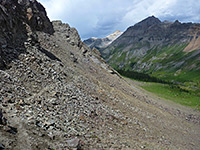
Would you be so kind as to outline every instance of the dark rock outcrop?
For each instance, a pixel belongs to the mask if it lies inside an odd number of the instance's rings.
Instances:
[[[16,59],[21,51],[15,49],[18,48],[23,48],[24,46],[24,42],[27,40],[34,40],[34,36],[32,32],[36,31],[40,31],[45,32],[51,34],[54,32],[53,27],[49,19],[46,14],[45,8],[38,2],[35,0],[31,1],[27,0],[1,0],[0,3],[0,69],[1,69],[5,68],[7,63],[9,63],[6,57],[7,57],[8,54],[13,55],[11,59]],[[4,49],[8,48],[13,49],[8,52],[9,51]]]
[[[31,31],[42,31],[51,34],[54,32],[53,27],[51,23],[46,14],[45,8],[38,2],[35,0],[31,1],[25,0],[11,0],[13,1],[6,0],[2,0],[0,3],[0,28],[1,33],[0,44],[2,45],[19,43],[22,41],[26,40],[27,36],[27,33]],[[5,43],[8,42],[10,43]]]

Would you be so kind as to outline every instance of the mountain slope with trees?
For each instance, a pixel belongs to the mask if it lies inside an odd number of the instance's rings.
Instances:
[[[122,35],[106,48],[100,51],[102,55],[110,65],[114,67],[115,69],[135,71],[152,75],[159,78],[170,81],[175,80],[179,82],[192,81],[200,81],[200,44],[199,40],[200,32],[200,24],[190,23],[180,23],[179,21],[171,22],[166,21],[162,22],[157,18],[153,16],[151,16],[138,23],[133,26],[129,27]]]

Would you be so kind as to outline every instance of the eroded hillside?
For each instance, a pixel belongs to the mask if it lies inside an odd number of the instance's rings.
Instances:
[[[93,51],[89,48],[81,41],[77,31],[68,25],[58,21],[50,22],[46,15],[45,9],[36,1],[15,1],[4,0],[6,1],[0,1],[1,18],[0,29],[1,34],[0,61],[1,66],[0,75],[0,149],[22,150],[51,149],[61,150],[68,149],[159,149],[199,149],[199,144],[200,116],[199,112],[165,101],[162,101],[153,95],[146,93],[136,85],[123,79],[119,74],[105,63],[100,57],[97,52]],[[15,38],[20,35],[21,38]]]

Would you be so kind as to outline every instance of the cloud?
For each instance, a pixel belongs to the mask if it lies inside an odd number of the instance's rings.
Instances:
[[[79,31],[80,34],[83,40],[90,37],[104,37],[110,34],[116,30],[120,30],[123,31],[130,26],[136,23],[149,16],[153,15],[157,17],[162,20],[168,20],[170,21],[179,20],[182,22],[200,22],[200,0],[123,0],[86,0],[39,0],[46,8],[48,15],[51,20],[61,20],[66,23],[68,23]]]
[[[168,19],[175,20],[177,19],[181,21],[182,22],[195,22],[200,23],[200,15],[197,14],[200,14],[200,0],[176,0],[176,2],[168,9],[169,10],[162,13],[164,14],[160,14],[160,17],[167,20]]]

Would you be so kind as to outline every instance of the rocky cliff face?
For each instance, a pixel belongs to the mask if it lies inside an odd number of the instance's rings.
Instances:
[[[36,1],[13,1],[5,0],[1,2],[0,8],[5,12],[0,14],[1,18],[0,30],[1,34],[1,58],[2,64],[0,71],[0,149],[17,150],[41,150],[52,149],[61,150],[82,149],[86,150],[91,149],[139,149],[147,147],[151,149],[198,149],[199,143],[199,122],[199,114],[191,110],[187,111],[167,104],[161,103],[150,96],[146,95],[132,84],[128,83],[114,70],[103,61],[95,49],[93,51],[82,42],[76,30],[68,25],[60,21],[50,22],[43,7]]]
[[[94,48],[100,49],[99,50],[104,48],[111,44],[111,43],[119,37],[122,33],[123,32],[117,31],[113,33],[112,34],[106,37],[101,39],[99,38],[95,38],[95,37],[85,40],[84,43],[89,46],[89,47],[93,49]]]
[[[28,40],[30,41],[35,38],[36,38],[33,33],[35,31],[40,31],[45,32],[51,34],[53,34],[53,27],[48,18],[46,14],[45,8],[39,3],[37,1],[19,0],[15,0],[11,1],[7,0],[4,0],[0,1],[0,55],[1,53],[0,60],[0,68],[2,69],[6,67],[9,62],[13,59],[17,58],[17,55],[21,52],[19,51],[13,51],[8,53],[12,53],[13,57],[11,59],[10,55],[8,59],[7,55],[8,51],[4,49],[9,48],[19,47],[17,48],[23,47],[23,43]]]
[[[200,30],[200,24],[186,23],[180,23],[179,21],[171,22],[162,22],[156,17],[152,16],[130,27],[117,39],[113,43],[103,50],[100,51],[105,59],[114,67],[120,69],[127,69],[142,72],[149,73],[153,73],[166,72],[166,76],[168,74],[173,77],[176,71],[179,71],[179,74],[190,71],[196,72],[200,71],[199,62],[199,57],[200,51],[199,46],[200,46],[199,42]]]

